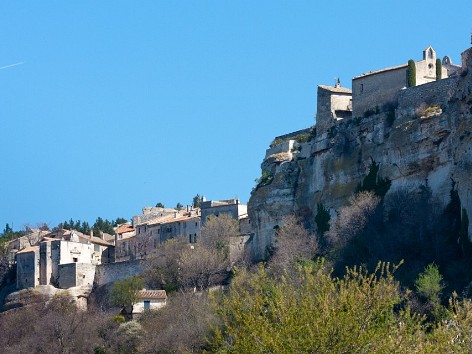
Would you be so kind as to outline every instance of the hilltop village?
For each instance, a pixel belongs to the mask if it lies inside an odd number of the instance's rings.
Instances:
[[[201,241],[201,229],[210,217],[229,215],[239,223],[239,235],[230,240],[230,258],[234,259],[246,252],[255,261],[265,259],[285,216],[293,213],[304,218],[306,228],[316,231],[317,204],[324,203],[334,219],[337,210],[353,192],[373,161],[380,164],[383,172],[392,182],[392,190],[400,188],[415,179],[423,183],[426,178],[434,193],[449,197],[451,178],[456,182],[464,210],[472,212],[472,197],[465,192],[470,186],[467,170],[454,170],[453,160],[469,161],[467,154],[448,150],[455,142],[468,143],[468,134],[459,139],[452,139],[453,135],[464,134],[464,126],[458,127],[447,114],[458,113],[459,117],[470,117],[470,111],[462,111],[453,104],[471,100],[472,48],[462,52],[462,65],[455,65],[448,56],[438,60],[435,50],[429,46],[423,51],[421,60],[370,72],[354,77],[352,81],[352,90],[341,86],[340,81],[334,86],[318,85],[316,125],[305,130],[279,136],[267,151],[262,166],[262,174],[247,206],[236,199],[213,201],[202,200],[200,207],[188,206],[181,209],[147,207],[129,223],[119,225],[115,230],[115,236],[102,233],[99,237],[72,230],[60,229],[52,232],[33,230],[27,235],[10,242],[12,264],[16,264],[16,290],[46,287],[51,294],[53,289],[66,289],[79,305],[85,308],[88,296],[94,287],[101,286],[142,273],[142,262],[170,239],[181,238],[190,246]],[[142,290],[143,302],[154,300],[165,301],[165,293]]]
[[[202,199],[198,207],[190,206],[183,208],[144,207],[141,215],[133,216],[133,223],[126,223],[116,226],[114,236],[101,232],[100,237],[94,236],[92,231],[87,235],[75,230],[60,229],[51,232],[42,230],[30,230],[26,235],[9,242],[11,262],[16,264],[16,290],[40,287],[46,292],[51,292],[51,288],[74,290],[69,292],[80,307],[86,308],[87,298],[94,286],[98,287],[143,273],[142,261],[155,253],[166,240],[183,237],[190,246],[200,241],[201,229],[209,218],[225,214],[236,220],[239,226],[239,235],[230,238],[230,258],[235,259],[244,253],[246,244],[252,235],[246,206],[237,199],[214,201]],[[143,294],[152,297],[154,293],[148,291]]]

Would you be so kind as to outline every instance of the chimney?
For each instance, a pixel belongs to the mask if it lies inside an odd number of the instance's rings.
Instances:
[[[104,239],[104,234],[101,230],[100,232],[100,237],[103,241]]]
[[[91,229],[89,233],[90,237],[91,240],[93,236],[93,229]]]

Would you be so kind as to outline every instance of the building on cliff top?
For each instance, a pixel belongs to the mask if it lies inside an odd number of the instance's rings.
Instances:
[[[407,87],[407,81],[408,63],[361,74],[352,79],[352,91],[347,88],[341,87],[339,79],[335,87],[319,85],[317,92],[317,110],[316,123],[317,133],[324,133],[333,125],[335,121],[352,117],[361,117],[367,114],[377,113],[381,110],[396,106],[400,92]],[[437,80],[455,76],[459,73],[461,66],[455,65],[448,56],[444,57],[441,63],[441,77],[436,77],[437,56],[435,50],[430,46],[423,50],[423,59],[415,62],[416,72],[416,85],[423,85]]]

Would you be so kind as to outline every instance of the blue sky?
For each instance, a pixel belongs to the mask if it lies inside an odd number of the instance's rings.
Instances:
[[[450,55],[454,63],[460,62],[460,53],[470,45],[470,1],[459,0],[450,5],[437,1],[343,1],[331,2],[299,1],[221,1],[91,1],[5,1],[0,4],[0,160],[0,232],[7,222],[17,230],[43,222],[55,227],[63,219],[75,218],[93,223],[97,216],[113,219],[119,216],[129,218],[140,213],[143,206],[154,205],[159,201],[170,207],[191,202],[193,196],[198,193],[210,199],[238,198],[247,203],[266,149],[274,137],[313,125],[316,111],[316,84],[333,84],[336,77],[348,88],[352,77],[367,71],[404,63],[411,58],[419,61],[423,49],[432,44],[439,56]]]

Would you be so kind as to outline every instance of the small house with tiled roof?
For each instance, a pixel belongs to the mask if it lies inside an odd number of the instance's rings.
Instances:
[[[133,306],[133,315],[142,313],[147,310],[156,310],[166,305],[167,301],[167,295],[165,290],[153,290],[143,289],[137,292],[137,302]]]

